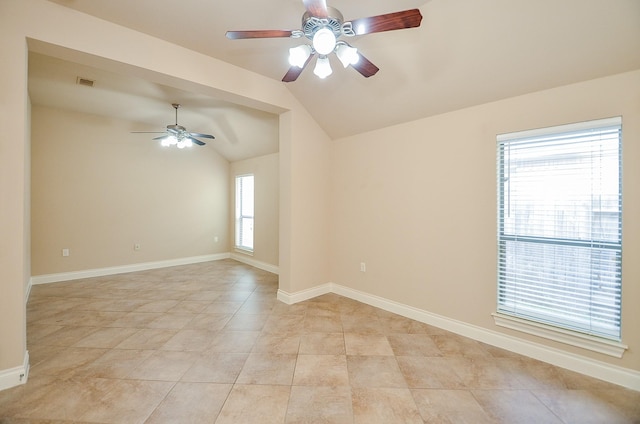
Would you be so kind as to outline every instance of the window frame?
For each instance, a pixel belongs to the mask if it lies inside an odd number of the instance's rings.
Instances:
[[[505,195],[506,170],[505,147],[510,142],[535,137],[543,137],[564,134],[569,132],[619,126],[619,131],[617,151],[619,164],[617,180],[619,195],[618,223],[622,221],[622,121],[621,117],[604,119],[498,135],[497,140],[497,210],[497,274],[496,311],[493,315],[496,325],[559,341],[614,356],[621,357],[627,346],[621,343],[622,327],[622,314],[621,295],[618,309],[620,318],[619,332],[618,337],[590,333],[574,328],[571,324],[563,326],[560,319],[556,320],[541,319],[533,314],[520,314],[501,306],[505,288],[502,273],[508,272],[501,268],[505,253],[503,249],[507,240],[516,240],[525,242],[546,243],[569,246],[583,247],[587,245],[593,248],[592,243],[577,239],[554,237],[519,236],[517,231],[512,234],[506,234],[504,221],[505,203],[512,200]],[[622,288],[621,256],[622,252],[622,233],[619,229],[619,242],[613,246],[609,243],[600,243],[594,247],[618,249],[620,274],[619,278],[620,292]],[[590,209],[592,214],[597,211]]]
[[[234,250],[253,255],[255,243],[255,174],[243,174],[235,176],[235,201]],[[252,191],[251,195],[252,199],[252,211],[251,215],[245,215],[246,211],[243,202],[243,181],[250,177],[252,180]],[[245,242],[243,233],[244,223],[247,219],[251,219],[251,246],[242,243]]]

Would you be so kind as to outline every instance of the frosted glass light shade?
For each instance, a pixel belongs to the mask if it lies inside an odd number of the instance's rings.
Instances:
[[[337,56],[345,68],[350,65],[356,64],[359,60],[359,56],[357,52],[357,49],[346,44],[342,44],[337,47],[336,54]]]
[[[326,55],[332,52],[336,45],[336,38],[332,30],[325,27],[320,29],[314,34],[312,42],[314,49],[321,55]]]
[[[314,74],[320,78],[323,79],[332,74],[332,70],[328,59],[325,55],[324,57],[319,57],[316,63],[314,70]]]
[[[289,49],[289,62],[291,66],[297,66],[298,68],[302,68],[311,54],[311,47],[307,45],[302,45]]]

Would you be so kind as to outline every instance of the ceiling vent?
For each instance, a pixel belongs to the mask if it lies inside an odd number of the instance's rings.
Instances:
[[[94,80],[92,80],[85,78],[81,77],[77,77],[76,83],[79,85],[87,86],[89,87],[93,87],[94,85]]]

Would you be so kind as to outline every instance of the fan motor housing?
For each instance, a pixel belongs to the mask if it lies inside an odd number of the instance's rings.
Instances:
[[[308,11],[303,14],[302,21],[302,30],[305,36],[306,37],[311,40],[317,31],[322,28],[327,28],[331,30],[337,38],[342,34],[342,26],[344,19],[340,11],[332,7],[327,7],[328,14],[327,18],[321,18],[311,15]]]

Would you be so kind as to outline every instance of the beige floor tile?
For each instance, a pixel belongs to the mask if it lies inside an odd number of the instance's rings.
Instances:
[[[349,386],[349,373],[348,373],[346,356],[342,355],[298,355],[293,380],[293,385],[300,386]]]
[[[307,332],[334,333],[343,331],[342,322],[339,316],[306,315],[305,314],[304,323],[304,330]]]
[[[163,313],[167,311],[179,303],[179,300],[146,300],[134,310],[137,312],[159,312]]]
[[[344,332],[344,337],[346,352],[347,355],[390,356],[394,355],[393,350],[386,336],[382,335],[362,334],[348,333]]]
[[[191,382],[228,383],[235,383],[249,355],[248,353],[214,353],[206,352],[199,355],[187,372],[182,377],[180,381]]]
[[[72,346],[84,338],[100,330],[100,327],[74,326],[65,326],[56,331],[49,334],[41,338],[38,342],[39,345],[52,346]],[[100,347],[98,346],[86,346],[89,347]]]
[[[437,347],[429,335],[425,334],[394,334],[386,336],[393,351],[396,356],[417,356],[438,357],[442,356],[442,352]]]
[[[344,334],[340,332],[341,333],[308,333],[301,335],[299,352],[300,354],[337,355],[342,355],[346,354],[344,338]]]
[[[253,424],[257,423],[264,424],[280,424],[284,422],[286,414],[290,393],[290,387],[277,385],[247,385],[235,384],[218,417],[214,424]]]
[[[330,387],[294,386],[291,387],[291,391],[285,423],[290,424],[323,423],[321,424],[353,424],[353,412],[351,394],[351,390],[348,386]]]
[[[213,337],[217,333],[204,330],[188,329],[181,329],[159,349],[163,350],[184,351],[204,351],[212,342]]]
[[[640,391],[636,391],[629,389],[618,387],[614,388],[590,390],[597,398],[610,404],[618,411],[619,411],[627,417],[635,424],[640,423]]]
[[[212,343],[205,351],[216,352],[241,353],[249,353],[252,351],[260,332],[256,331],[220,331],[214,335]]]
[[[374,313],[368,312],[364,313],[349,314],[341,313],[341,319],[344,333],[359,334],[386,335],[386,330],[383,325],[382,320]]]
[[[179,330],[157,329],[140,329],[117,345],[116,348],[121,349],[159,349],[173,337]]]
[[[407,388],[407,383],[399,367],[396,358],[392,356],[347,356],[347,360],[350,384],[352,387],[387,388]]]
[[[472,392],[477,401],[491,418],[501,423],[533,423],[560,424],[563,422],[554,414],[528,390],[473,390]]]
[[[264,327],[265,323],[269,316],[265,314],[242,314],[236,313],[227,323],[224,328],[225,331],[259,331]]]
[[[353,411],[355,424],[424,424],[410,391],[406,389],[380,388],[353,388],[352,393]]]
[[[194,352],[174,351],[163,351],[159,350],[144,358],[135,369],[131,370],[128,378],[143,380],[166,381],[179,381],[182,377],[192,366],[199,357],[199,354]]]
[[[138,328],[142,328],[151,322],[163,315],[161,313],[141,312],[129,312],[107,325],[110,327],[121,327]]]
[[[166,312],[170,313],[174,313],[178,314],[185,313],[199,313],[201,312],[212,303],[209,301],[186,300],[182,300]]]
[[[146,424],[156,424],[165,423],[169,424],[182,423],[213,423],[220,411],[233,385],[225,384],[197,383],[177,383],[170,392],[145,423]]]
[[[277,301],[278,277],[230,259],[182,266],[34,286],[27,307],[27,342],[31,365],[28,383],[0,392],[0,423],[22,424],[182,422],[257,423],[458,423],[527,423],[640,422],[640,393],[505,351],[332,293],[290,306]]]
[[[466,390],[417,389],[413,389],[411,392],[422,417],[425,423],[442,424],[493,424],[497,422],[490,418],[476,400],[471,392]]]
[[[442,335],[433,335],[432,339],[437,347],[442,353],[442,354],[447,356],[484,357],[492,357],[490,353],[485,349],[484,349],[482,344],[474,340],[470,339],[450,333]]]
[[[400,369],[407,383],[410,388],[454,389],[461,389],[467,387],[465,383],[457,373],[454,366],[451,362],[451,358],[410,356],[406,357],[399,355],[396,359]]]
[[[509,366],[504,366],[500,359],[494,359],[482,357],[453,357],[447,359],[449,366],[454,369],[466,389],[524,389],[525,387]]]
[[[506,356],[498,359],[501,366],[508,370],[510,374],[521,383],[523,388],[530,389],[548,390],[559,389],[566,390],[567,386],[558,367],[528,358]]]
[[[160,316],[143,326],[147,328],[164,329],[170,329],[179,330],[184,328],[195,318],[196,314],[178,313],[167,313],[160,314]]]
[[[237,384],[252,384],[275,385],[291,385],[296,364],[296,355],[285,355],[273,354],[251,353],[247,359],[237,379]]]
[[[104,423],[126,423],[135,424],[144,422],[167,395],[175,383],[154,381],[106,379],[91,379],[84,386],[93,399],[85,404],[91,407],[80,416],[80,420]]]
[[[197,329],[211,331],[218,331],[223,329],[232,317],[232,314],[221,314],[201,313],[194,316],[194,318],[183,328],[190,329]]]
[[[112,348],[116,346],[126,339],[139,331],[134,328],[99,328],[94,331],[85,337],[76,342],[73,346],[76,347],[105,348]]]
[[[633,423],[632,419],[624,411],[617,408],[606,399],[601,398],[595,393],[585,390],[550,390],[548,391],[535,391],[534,394],[542,403],[565,423],[588,424],[613,423]]]
[[[96,360],[107,352],[107,349],[83,348],[66,348],[49,358],[45,359],[35,366],[30,371],[39,375],[46,375],[64,378],[69,378],[75,374],[79,369]]]
[[[258,338],[253,348],[253,352],[260,353],[287,354],[298,354],[300,343],[300,336],[296,334],[291,334],[283,333],[279,334],[273,333],[263,333]]]
[[[124,316],[127,312],[99,311],[87,311],[65,310],[66,311],[58,312],[36,322],[43,324],[59,325],[64,326],[76,326],[95,327],[106,326],[118,319]]]
[[[40,324],[29,324],[27,327],[27,342],[30,344],[34,344],[39,342],[42,338],[65,327],[62,326],[52,325]]]
[[[262,329],[263,333],[278,334],[284,333],[301,335],[305,333],[304,326],[304,316],[293,315],[273,314],[267,319],[263,328]]]
[[[220,297],[219,297],[205,308],[202,312],[205,313],[233,314],[242,306],[243,301],[220,301]]]
[[[97,359],[78,368],[75,375],[80,377],[101,378],[122,379],[133,378],[132,373],[148,358],[154,354],[154,351],[148,350],[132,350],[110,349]]]

